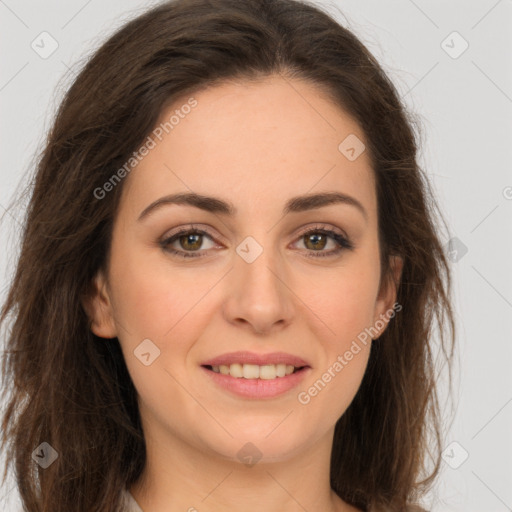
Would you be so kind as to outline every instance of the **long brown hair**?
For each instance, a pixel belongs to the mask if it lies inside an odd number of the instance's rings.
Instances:
[[[384,506],[397,511],[418,500],[431,486],[439,470],[442,435],[434,341],[438,341],[441,356],[451,364],[456,333],[450,299],[450,269],[440,241],[441,215],[426,176],[417,161],[418,140],[412,116],[405,109],[395,87],[367,48],[349,31],[313,4],[294,0],[178,0],[160,4],[123,26],[93,54],[71,85],[60,106],[37,167],[24,223],[19,260],[0,318],[7,340],[1,377],[8,399],[2,421],[2,449],[7,449],[4,478],[12,462],[23,505],[31,512],[118,511],[122,489],[136,482],[145,465],[145,445],[134,388],[117,339],[106,342],[93,334],[81,301],[90,291],[93,277],[105,263],[123,182],[117,183],[102,200],[96,193],[141,145],[156,124],[163,109],[175,99],[229,80],[256,80],[276,73],[289,80],[304,79],[324,90],[334,102],[356,119],[365,133],[377,185],[380,250],[383,279],[390,276],[389,257],[395,253],[405,259],[396,301],[403,306],[379,339],[373,343],[367,369],[357,396],[336,424],[331,463],[330,485],[342,499],[362,509]],[[59,456],[46,470],[33,462],[32,453],[45,441]]]

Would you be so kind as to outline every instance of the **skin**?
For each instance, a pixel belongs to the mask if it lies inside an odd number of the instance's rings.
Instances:
[[[342,500],[329,488],[329,467],[335,423],[353,400],[365,372],[372,341],[360,345],[361,351],[307,404],[301,404],[296,395],[310,387],[349,349],[358,335],[393,307],[397,288],[387,279],[379,289],[380,275],[375,183],[367,151],[351,162],[337,148],[350,133],[366,140],[358,124],[310,83],[273,76],[256,83],[227,83],[195,94],[198,105],[163,138],[125,179],[122,199],[114,225],[110,258],[107,268],[95,277],[95,293],[85,305],[95,334],[104,338],[118,338],[137,392],[147,447],[147,464],[141,479],[130,490],[142,509],[160,512],[172,510],[276,512],[305,510],[358,511]],[[208,359],[237,349],[265,353],[281,350],[304,358],[312,366],[308,377],[298,387],[279,397],[259,400],[236,397],[212,384],[200,365]],[[204,211],[190,205],[165,205],[138,222],[139,214],[156,199],[176,192],[194,192],[231,201],[238,211],[233,217]],[[293,196],[330,191],[345,193],[357,199],[367,212],[367,220],[355,206],[339,203],[299,213],[282,214],[284,203]],[[198,239],[200,258],[180,258],[165,251],[158,241],[193,223],[213,234]],[[301,232],[318,224],[346,235],[355,247],[324,258],[314,255],[331,251],[338,246],[330,237],[325,243],[308,244]],[[235,249],[249,235],[264,248],[260,256],[250,264],[238,255]],[[150,339],[161,351],[159,356],[147,367],[133,353],[143,339]],[[248,441],[263,454],[257,463],[248,467],[236,455]],[[187,97],[162,113],[162,121],[187,101]],[[194,251],[179,239],[171,245],[179,251]],[[402,262],[393,258],[394,278],[400,278]]]

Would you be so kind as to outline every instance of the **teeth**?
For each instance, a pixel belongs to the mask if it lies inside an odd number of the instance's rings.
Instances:
[[[243,366],[242,373],[244,378],[247,379],[256,379],[260,377],[260,367],[257,365],[248,364],[244,364]]]
[[[283,377],[294,372],[295,368],[293,365],[278,364],[273,366],[273,364],[260,366],[252,364],[237,364],[212,366],[212,371],[226,375],[230,375],[235,378],[256,379],[270,380],[279,377]]]

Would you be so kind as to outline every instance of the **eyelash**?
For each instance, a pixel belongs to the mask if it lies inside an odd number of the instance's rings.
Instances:
[[[315,226],[300,234],[298,239],[314,233],[318,233],[326,235],[333,239],[338,244],[338,248],[330,251],[308,251],[311,253],[306,255],[307,257],[318,258],[335,256],[346,249],[349,250],[355,249],[353,245],[347,238],[335,231],[321,226]],[[205,235],[213,240],[214,237],[207,231],[200,229],[187,227],[181,229],[171,236],[160,241],[159,243],[163,250],[175,256],[183,258],[195,258],[203,256],[203,253],[199,251],[183,251],[174,249],[169,247],[174,241],[178,240],[182,236],[191,234],[198,235]]]

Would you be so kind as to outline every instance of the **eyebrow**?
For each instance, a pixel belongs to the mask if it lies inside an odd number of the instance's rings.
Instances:
[[[166,205],[170,205],[175,204],[192,206],[211,213],[232,216],[237,215],[237,209],[233,204],[222,199],[203,195],[195,193],[178,193],[162,197],[153,202],[142,211],[138,218],[139,221],[146,217],[151,213]],[[352,206],[358,209],[367,222],[368,220],[368,213],[361,203],[353,197],[339,192],[324,192],[293,197],[287,201],[283,210],[283,214],[303,212],[323,207],[334,204],[344,204]]]

